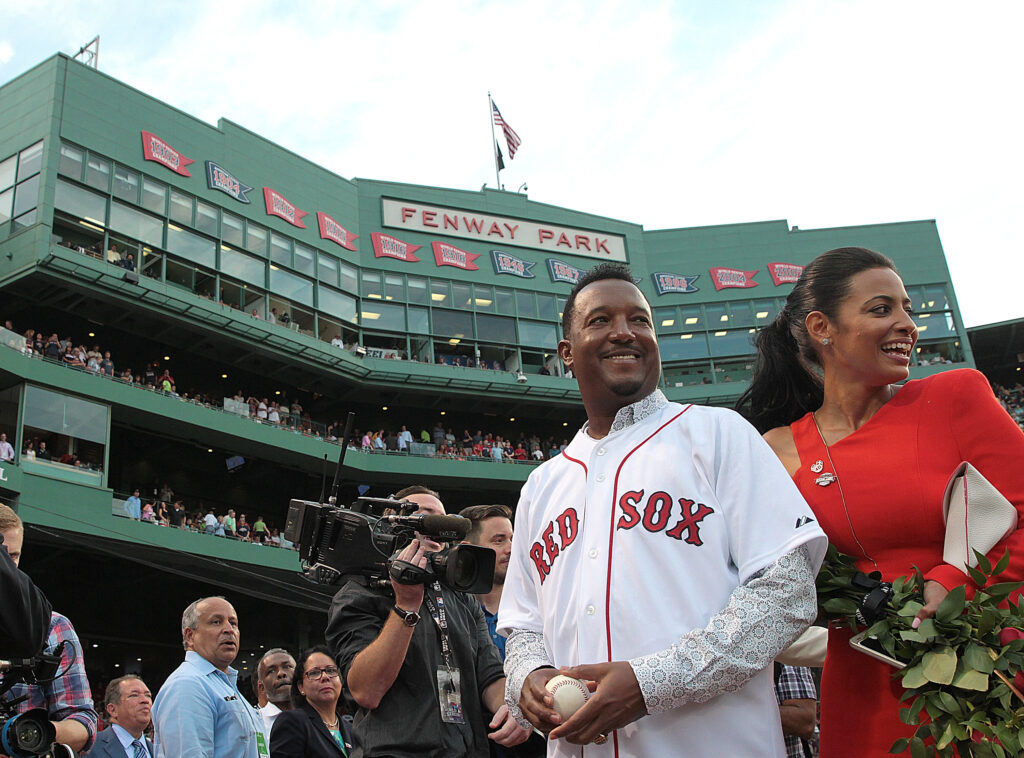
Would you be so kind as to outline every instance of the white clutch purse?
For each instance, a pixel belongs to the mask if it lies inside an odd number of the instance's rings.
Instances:
[[[976,567],[977,561],[974,550],[987,554],[994,546],[1017,528],[1018,516],[1016,509],[977,469],[967,462],[962,462],[954,470],[947,485],[943,500],[943,516],[946,527],[943,557],[944,562],[956,566],[966,573],[966,567]]]

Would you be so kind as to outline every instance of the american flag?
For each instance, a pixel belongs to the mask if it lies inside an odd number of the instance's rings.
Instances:
[[[521,139],[507,122],[503,118],[497,106],[493,101],[491,101],[494,123],[501,128],[507,143],[510,159],[513,159],[517,150],[521,143]]]

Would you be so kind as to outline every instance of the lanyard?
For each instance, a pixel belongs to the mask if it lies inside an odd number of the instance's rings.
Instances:
[[[436,595],[436,602],[430,593],[424,593],[424,601],[440,632],[442,652],[447,669],[453,669],[452,655],[447,630],[446,612],[439,582],[435,581],[431,588]]]

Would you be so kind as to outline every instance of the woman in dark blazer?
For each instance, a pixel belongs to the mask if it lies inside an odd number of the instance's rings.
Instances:
[[[351,726],[339,711],[338,705],[342,687],[339,670],[328,649],[321,645],[311,648],[301,655],[297,664],[291,688],[291,694],[294,710],[281,712],[276,718],[270,736],[270,758],[347,758],[352,748]]]

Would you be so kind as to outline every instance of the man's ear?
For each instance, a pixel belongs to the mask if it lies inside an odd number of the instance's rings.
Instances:
[[[573,361],[571,345],[568,339],[563,339],[559,341],[557,348],[557,352],[565,367],[571,369],[573,365]]]

